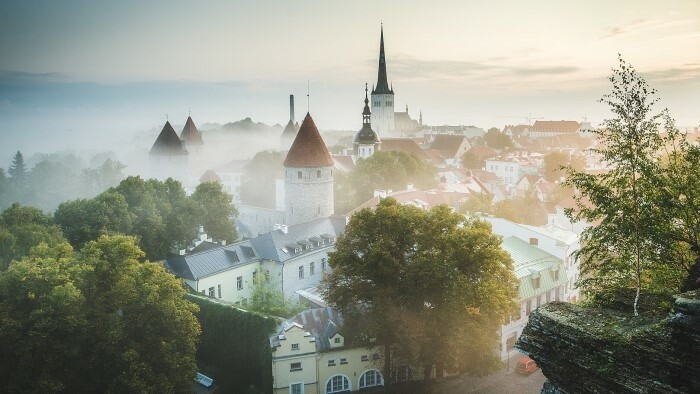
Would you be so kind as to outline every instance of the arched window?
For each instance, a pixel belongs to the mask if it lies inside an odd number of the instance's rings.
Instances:
[[[360,389],[378,386],[383,386],[383,380],[382,376],[378,370],[369,370],[362,374],[359,381],[359,387]]]
[[[335,393],[350,392],[351,388],[349,379],[343,375],[335,375],[328,380],[326,386],[326,393],[328,394]]]

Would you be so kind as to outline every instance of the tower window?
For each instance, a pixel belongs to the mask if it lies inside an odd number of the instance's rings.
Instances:
[[[317,170],[317,178],[320,178],[321,176],[321,170]]]
[[[302,173],[300,170],[298,173],[298,179],[302,179]]]

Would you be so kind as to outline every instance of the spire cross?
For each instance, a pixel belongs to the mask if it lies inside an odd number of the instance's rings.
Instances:
[[[310,84],[308,79],[307,82],[307,113],[310,113]]]
[[[166,118],[166,123],[169,119],[168,118],[168,114],[167,113],[165,114]]]

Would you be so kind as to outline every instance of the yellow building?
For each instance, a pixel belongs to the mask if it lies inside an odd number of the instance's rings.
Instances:
[[[308,394],[312,393],[325,394],[375,389],[380,390],[384,384],[384,379],[381,373],[381,354],[375,350],[361,347],[346,347],[344,338],[338,331],[338,326],[341,322],[340,316],[331,308],[318,308],[306,310],[283,324],[277,334],[270,338],[272,353],[273,393],[278,394]],[[410,380],[415,374],[407,370],[398,375],[398,380]]]

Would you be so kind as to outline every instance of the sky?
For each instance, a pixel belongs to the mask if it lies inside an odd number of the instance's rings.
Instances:
[[[608,78],[619,54],[646,78],[681,126],[700,126],[700,0],[478,1],[292,1],[272,0],[250,1],[90,1],[86,0],[0,2],[0,121],[0,167],[18,149],[26,152],[89,147],[122,143],[137,131],[160,129],[167,118],[182,125],[190,112],[197,124],[232,122],[246,117],[269,124],[285,124],[289,117],[288,94],[295,94],[298,120],[309,109],[319,129],[360,129],[365,83],[376,83],[380,27],[383,23],[388,75],[393,84],[397,111],[406,109],[416,119],[420,110],[427,125],[474,125],[485,128],[526,122],[531,119],[591,121],[595,126],[611,114],[598,100],[611,89]]]

